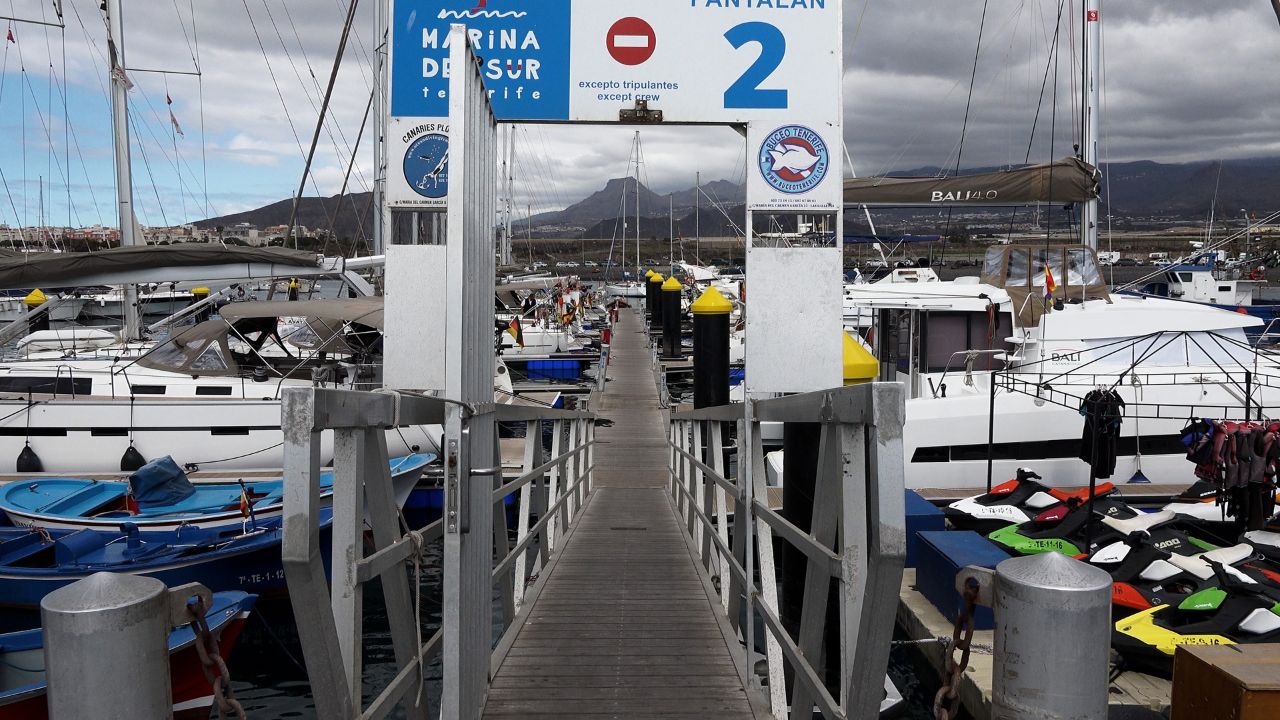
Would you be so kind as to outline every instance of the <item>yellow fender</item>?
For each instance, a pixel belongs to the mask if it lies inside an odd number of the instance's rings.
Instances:
[[[1156,607],[1133,614],[1117,622],[1114,628],[1119,632],[1139,640],[1144,643],[1156,648],[1166,655],[1173,656],[1177,645],[1235,645],[1234,641],[1226,637],[1214,634],[1194,635],[1183,635],[1154,624],[1154,615],[1170,606],[1161,605]]]

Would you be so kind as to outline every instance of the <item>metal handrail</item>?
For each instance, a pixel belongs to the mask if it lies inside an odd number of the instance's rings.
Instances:
[[[404,564],[417,567],[426,544],[467,531],[468,515],[490,511],[467,508],[463,499],[461,524],[444,517],[420,530],[401,532],[399,514],[391,495],[385,429],[403,424],[425,424],[460,418],[464,436],[475,423],[524,422],[526,435],[521,476],[504,484],[501,467],[473,468],[465,457],[446,467],[446,491],[463,470],[471,483],[488,476],[497,486],[490,495],[494,509],[493,544],[501,548],[488,578],[501,584],[506,631],[491,659],[505,653],[529,580],[523,568],[535,540],[540,547],[533,561],[545,564],[582,509],[591,491],[595,417],[593,413],[546,408],[459,404],[448,399],[404,392],[366,392],[320,388],[290,388],[283,393],[282,422],[285,432],[285,517],[282,556],[318,713],[328,717],[382,718],[400,704],[411,719],[424,720],[426,704],[411,704],[413,686],[424,677],[426,665],[444,648],[447,623],[424,643],[417,639],[419,622]],[[361,585],[380,578],[399,671],[366,708],[361,706]],[[318,542],[319,434],[327,429],[334,431],[332,589],[327,579]],[[504,502],[513,493],[520,493],[519,520],[514,545],[508,541]],[[542,463],[542,422],[553,423],[552,459]],[[366,556],[362,537],[367,526],[373,533],[373,548]],[[492,551],[481,553],[489,563]],[[500,450],[494,433],[494,452]]]
[[[820,391],[718,408],[673,411],[668,439],[672,501],[692,540],[701,540],[701,561],[731,580],[719,586],[721,605],[748,648],[754,648],[753,618],[758,612],[765,631],[769,702],[776,717],[808,718],[814,705],[825,717],[841,719],[874,715],[878,710],[904,554],[902,427],[906,408],[901,384],[881,383]],[[769,506],[760,433],[761,422],[820,423],[823,429],[812,528],[805,532]],[[788,635],[780,618],[772,545],[775,537],[793,546],[806,557],[808,569],[797,640]],[[839,699],[826,687],[816,661],[822,654],[828,583],[822,575],[839,580],[843,638],[841,642]],[[726,422],[737,422],[738,478],[724,478],[722,436]],[[789,665],[796,683],[788,699],[784,665]],[[729,503],[732,507],[733,538],[728,539]],[[746,613],[738,615],[742,598],[747,602]]]

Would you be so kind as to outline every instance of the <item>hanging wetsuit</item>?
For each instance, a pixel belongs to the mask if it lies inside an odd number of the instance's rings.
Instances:
[[[1084,428],[1082,433],[1080,459],[1090,464],[1092,476],[1101,479],[1110,478],[1115,471],[1117,447],[1125,404],[1117,392],[1110,390],[1093,390],[1085,396],[1080,407],[1080,413],[1085,419]]]

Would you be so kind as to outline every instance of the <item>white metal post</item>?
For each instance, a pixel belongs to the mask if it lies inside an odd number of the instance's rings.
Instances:
[[[1084,54],[1082,67],[1083,83],[1082,89],[1085,94],[1080,150],[1083,161],[1094,167],[1098,167],[1098,137],[1100,102],[1100,79],[1101,21],[1099,0],[1086,0],[1083,4],[1084,18],[1083,28]],[[1084,244],[1091,249],[1097,249],[1098,201],[1096,198],[1085,202],[1081,222]]]
[[[117,209],[120,247],[131,247],[137,245],[132,187],[127,94],[130,84],[126,74],[124,33],[121,5],[121,0],[107,0],[109,59],[110,63],[112,120],[117,190]],[[122,340],[137,340],[140,332],[139,310],[136,285],[125,283],[123,287],[122,317],[123,321]]]
[[[495,270],[493,244],[498,177],[496,124],[478,65],[463,25],[453,24],[449,35],[451,72],[449,82],[450,170],[446,238],[446,311],[444,396],[460,404],[451,407],[445,426],[446,452],[457,461],[447,470],[444,548],[442,717],[469,719],[478,717],[487,691],[490,654],[492,648],[491,577],[493,549],[492,472],[473,475],[471,471],[495,467],[492,377],[494,362],[492,315]]]

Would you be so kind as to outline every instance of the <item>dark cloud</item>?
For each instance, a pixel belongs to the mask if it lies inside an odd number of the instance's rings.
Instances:
[[[1054,36],[1059,1],[1019,0],[989,3],[972,94],[969,87],[983,3],[942,0],[887,2],[845,0],[845,138],[856,169],[863,174],[924,166],[954,166],[963,143],[963,167],[1041,160],[1070,153],[1078,107],[1078,17],[1064,17],[1060,29],[1055,106],[1052,65],[1044,97],[1040,88]],[[203,116],[211,175],[209,189],[220,213],[242,209],[284,197],[294,190],[338,38],[347,0],[226,0],[215,2],[126,2],[129,63],[133,66],[191,70],[195,45],[189,14],[194,6],[203,79],[135,74],[136,142],[148,143],[155,178],[140,204],[191,205],[200,173],[198,151],[199,90],[204,90]],[[1102,4],[1105,39],[1104,150],[1109,160],[1153,159],[1167,161],[1280,154],[1280,26],[1265,0],[1164,0]],[[520,131],[517,144],[517,203],[536,212],[576,200],[626,172],[633,130],[623,128],[531,126]],[[695,178],[742,180],[745,160],[742,137],[727,129],[646,128],[642,130],[645,181],[660,193],[689,187]],[[362,7],[314,168],[319,192],[335,192],[341,183],[372,84],[372,1]],[[107,127],[103,31],[97,0],[68,0],[67,75],[89,100],[73,125],[88,154],[103,153]],[[166,90],[189,135],[182,159],[166,159]],[[41,30],[19,25],[28,70],[36,76],[49,64]],[[351,186],[366,190],[374,172],[367,138]],[[43,0],[14,0],[14,13],[34,18],[49,12]],[[92,177],[102,204],[110,172]],[[61,68],[58,33],[50,34],[55,68]],[[46,144],[28,135],[28,151],[45,152]]]

